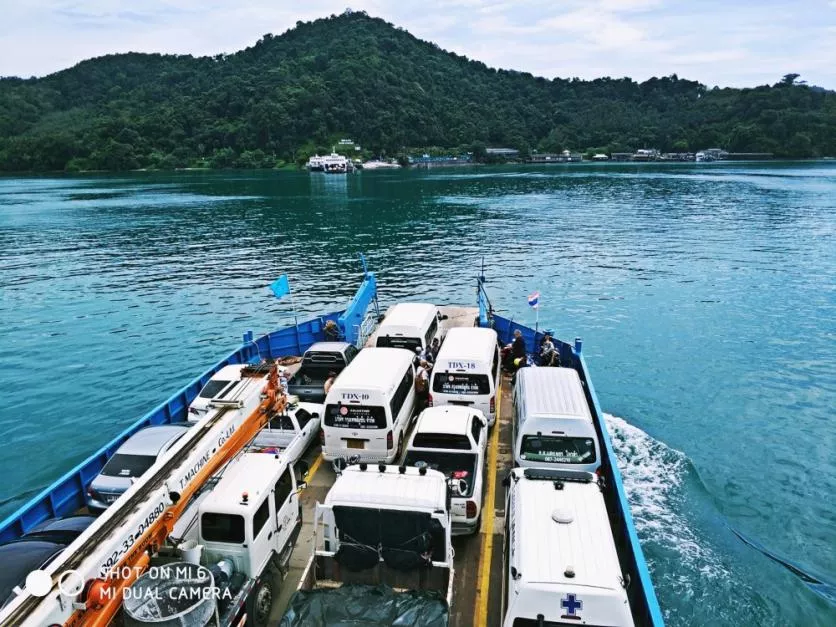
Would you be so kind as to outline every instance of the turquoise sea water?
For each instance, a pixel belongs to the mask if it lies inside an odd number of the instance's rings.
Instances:
[[[480,258],[485,257],[491,297],[501,313],[534,324],[525,295],[541,291],[540,324],[567,340],[582,335],[589,367],[614,437],[634,513],[662,607],[670,625],[836,625],[836,427],[836,163],[755,164],[598,165],[433,170],[422,172],[366,172],[349,177],[284,173],[141,174],[107,177],[0,179],[0,431],[2,438],[0,513],[2,517],[234,347],[245,330],[264,332],[292,319],[289,301],[270,298],[265,286],[280,273],[288,272],[299,317],[343,307],[359,282],[358,251],[379,274],[384,304],[406,298],[470,304]]]

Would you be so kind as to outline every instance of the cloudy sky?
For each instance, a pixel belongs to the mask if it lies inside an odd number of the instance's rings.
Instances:
[[[342,12],[348,7],[380,17],[442,47],[497,67],[516,69],[551,78],[556,76],[588,78],[629,76],[638,80],[675,73],[711,86],[751,86],[776,82],[782,75],[795,71],[810,83],[836,89],[836,0],[496,0],[307,0],[300,2],[275,0],[0,0],[0,76],[40,76],[65,68],[87,58],[115,52],[139,51],[209,55],[233,52],[252,44],[265,33],[281,34],[297,22]]]

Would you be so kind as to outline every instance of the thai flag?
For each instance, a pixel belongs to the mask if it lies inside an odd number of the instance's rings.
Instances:
[[[528,303],[531,308],[537,309],[539,305],[539,301],[540,293],[536,291],[528,296]]]

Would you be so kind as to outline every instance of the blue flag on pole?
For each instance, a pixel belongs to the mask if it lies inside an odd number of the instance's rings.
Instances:
[[[288,278],[286,274],[283,274],[272,283],[271,283],[269,287],[273,293],[278,299],[290,293],[290,290]]]

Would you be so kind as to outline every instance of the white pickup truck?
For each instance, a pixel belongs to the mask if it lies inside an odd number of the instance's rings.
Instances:
[[[290,397],[288,406],[285,414],[273,418],[259,433],[249,451],[281,454],[291,463],[296,463],[316,440],[320,431],[321,419],[323,408],[321,404],[297,402],[294,397]]]
[[[433,470],[361,463],[347,467],[337,478],[322,504],[317,503],[315,512],[313,552],[299,585],[280,624],[284,627],[324,624],[347,624],[351,621],[381,621],[382,615],[389,624],[399,624],[407,614],[414,627],[447,625],[452,598],[454,573],[448,484],[443,474]]]
[[[403,463],[409,467],[426,467],[443,473],[452,487],[451,510],[453,535],[472,533],[478,531],[483,500],[485,457],[488,427],[487,421],[481,410],[460,406],[441,406],[426,408],[420,415],[405,452]]]

